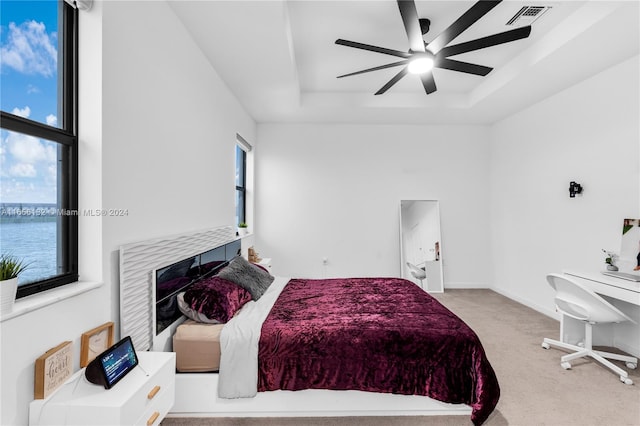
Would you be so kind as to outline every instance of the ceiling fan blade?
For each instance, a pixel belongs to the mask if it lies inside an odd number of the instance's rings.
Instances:
[[[436,54],[450,42],[501,2],[503,0],[481,0],[476,3],[459,18],[435,38],[432,42],[428,44],[427,48],[431,53]]]
[[[341,78],[356,75],[365,73],[379,70],[407,64],[410,60],[403,60],[396,62],[387,64],[371,68],[355,72],[343,75],[338,76],[337,78]]]
[[[467,42],[445,47],[438,52],[438,56],[446,57],[481,49],[493,46],[510,42],[529,37],[531,30],[531,26],[527,26],[474,40]]]
[[[395,84],[403,77],[407,74],[408,70],[408,67],[405,67],[398,73],[388,82],[380,89],[375,93],[375,95],[379,95],[384,93]]]
[[[418,16],[414,0],[397,0],[398,5],[405,29],[409,42],[411,51],[416,52],[425,52],[425,46]]]
[[[447,58],[438,58],[435,63],[435,67],[457,71],[481,76],[486,76],[493,68],[484,66],[455,60]]]
[[[380,47],[361,43],[340,39],[335,41],[336,44],[366,50],[389,55],[396,56],[404,58],[408,58],[412,55],[409,53]]]
[[[428,72],[420,75],[421,80],[424,88],[427,94],[430,94],[436,91],[437,89],[434,78],[433,73],[430,71]]]

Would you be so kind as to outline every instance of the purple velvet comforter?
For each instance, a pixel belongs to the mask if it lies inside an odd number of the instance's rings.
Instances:
[[[292,279],[285,287],[262,326],[258,359],[258,391],[315,389],[354,390],[388,393],[424,395],[440,401],[471,405],[473,424],[482,424],[497,405],[500,390],[497,379],[477,335],[459,318],[414,284],[406,280],[393,278],[349,278],[317,280]]]

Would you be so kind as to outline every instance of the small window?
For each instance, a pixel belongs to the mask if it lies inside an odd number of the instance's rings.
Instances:
[[[247,194],[248,180],[247,163],[248,153],[252,151],[252,145],[241,136],[236,133],[236,151],[235,160],[236,164],[235,171],[235,182],[236,194],[235,198],[236,216],[236,225],[243,223],[247,223]]]
[[[236,145],[236,164],[235,177],[236,195],[235,199],[236,217],[236,225],[246,221],[246,161],[247,153],[238,145]]]

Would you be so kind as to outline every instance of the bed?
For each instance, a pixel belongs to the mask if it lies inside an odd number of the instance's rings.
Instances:
[[[272,276],[267,286],[251,289],[253,276],[245,283],[230,281],[248,294],[236,291],[224,301],[233,307],[223,310],[226,316],[219,324],[205,325],[198,321],[179,324],[172,343],[179,359],[184,353],[175,337],[194,327],[218,329],[216,340],[220,351],[219,373],[178,374],[174,413],[203,414],[202,406],[218,415],[345,415],[343,401],[350,401],[349,414],[469,414],[474,425],[483,423],[495,408],[500,392],[498,381],[477,335],[460,319],[412,282],[398,278],[293,279]],[[182,296],[189,306],[200,314],[204,312],[197,288],[201,283],[187,289]],[[234,280],[224,273],[236,260],[207,279],[220,282]],[[190,367],[188,361],[184,371],[199,371]],[[203,371],[212,371],[216,368],[206,365]],[[240,256],[237,263],[247,263]],[[194,391],[194,383],[198,383],[198,392]]]
[[[259,299],[246,302],[221,330],[219,335],[220,357],[218,394],[224,398],[250,398],[261,392],[280,390],[297,391],[308,389],[349,390],[407,395],[423,395],[443,402],[468,405],[472,408],[471,419],[476,425],[484,422],[493,410],[499,398],[499,384],[478,337],[464,322],[412,282],[397,278],[287,279],[279,277],[272,282]],[[174,344],[179,360],[183,357],[174,337]],[[201,306],[201,298],[196,297],[192,307]],[[188,290],[195,294],[199,289]]]

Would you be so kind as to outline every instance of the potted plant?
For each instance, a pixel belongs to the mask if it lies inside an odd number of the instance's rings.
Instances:
[[[21,260],[7,253],[0,255],[0,312],[8,312],[12,310],[16,295],[18,283],[18,275],[29,266]]]
[[[248,225],[244,222],[240,222],[238,225],[238,232],[240,236],[244,236],[248,234]]]

